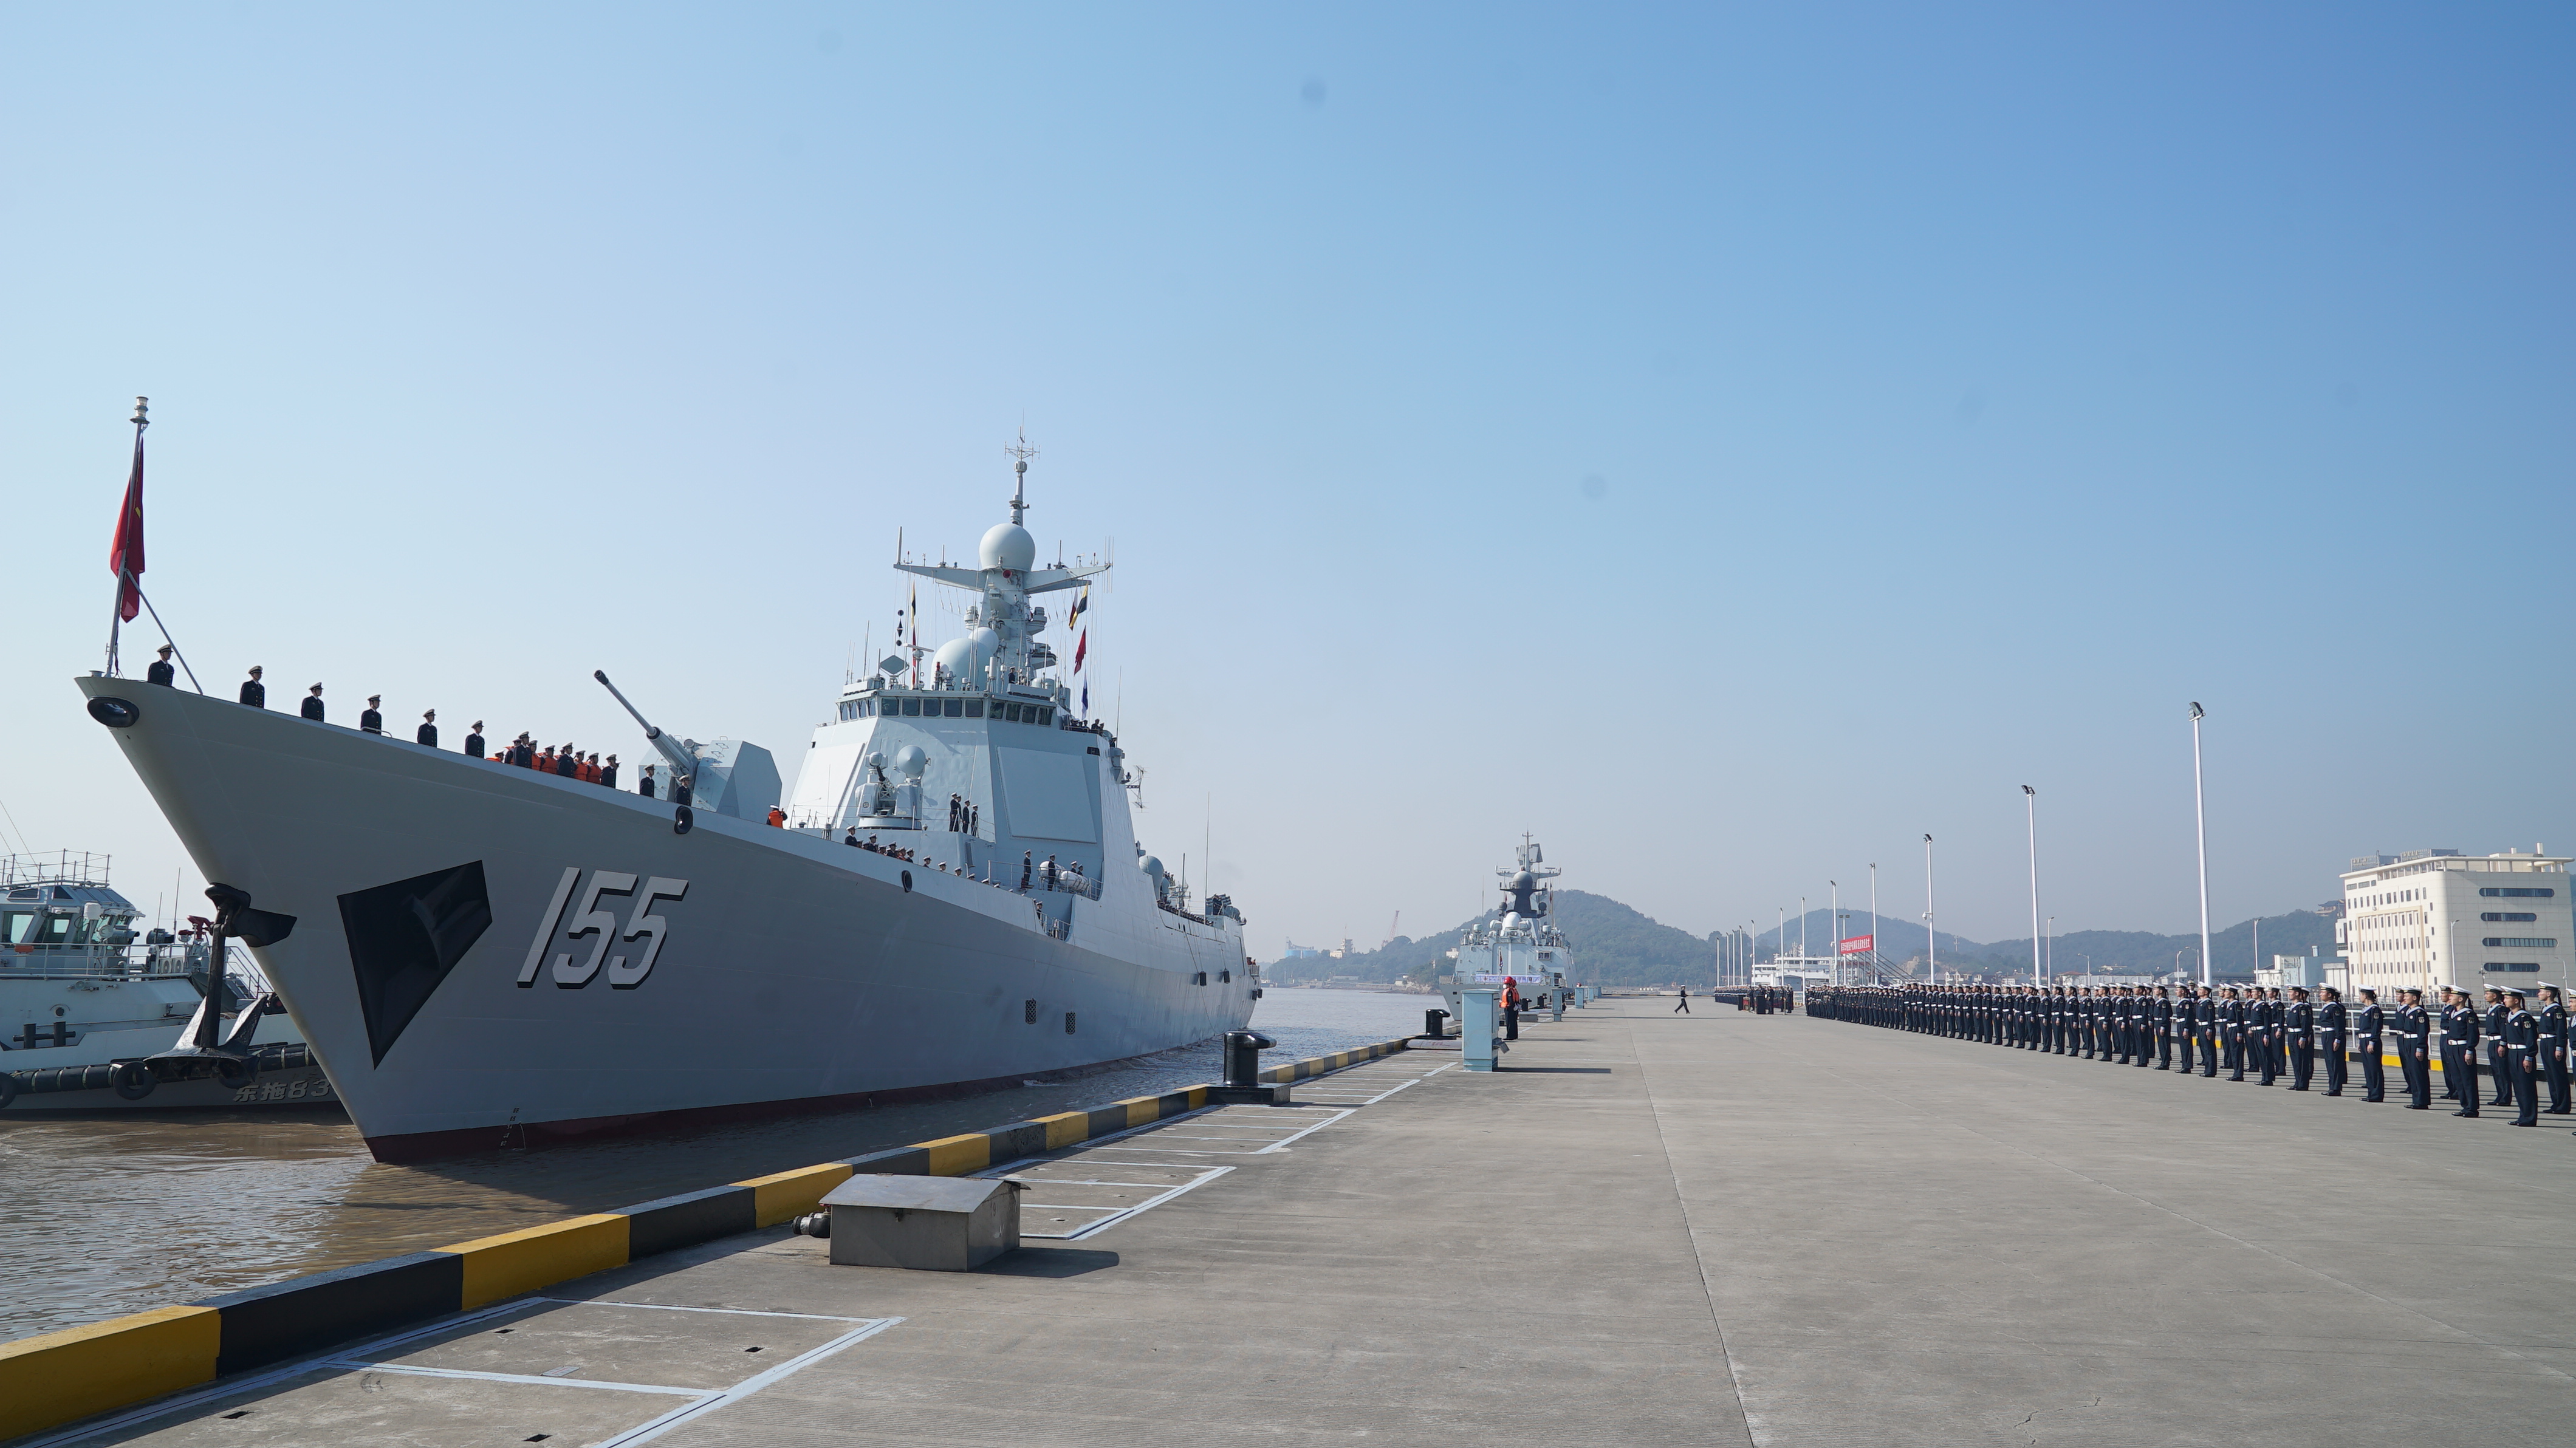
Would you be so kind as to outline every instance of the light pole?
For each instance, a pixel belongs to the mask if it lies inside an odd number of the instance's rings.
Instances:
[[[1933,862],[1933,836],[1927,832],[1923,837],[1926,863],[1926,908],[1924,916],[1927,932],[1927,973],[1932,984],[1938,985],[1937,956],[1937,925]]]
[[[2053,930],[2054,916],[2048,916],[2043,934],[2043,953],[2044,961],[2042,979],[2043,983],[2053,977],[2053,941]]]
[[[2201,722],[2205,714],[2202,706],[2196,700],[2190,704],[2194,762],[2196,830],[2198,845],[2201,952],[2200,959],[2200,984],[2207,985],[2211,982],[2211,952],[2208,895],[2208,880],[2201,738]]]
[[[2034,973],[2036,978],[2039,967],[2041,925],[2037,889],[2035,829],[2035,789],[2025,783],[2022,787],[2026,797],[2026,820],[2029,849],[2029,869],[2031,916],[2033,927],[2034,949]]]
[[[1801,948],[1800,957],[1802,964],[1808,957],[1809,944],[1807,929],[1807,918],[1809,913],[1807,897],[1801,897]]]
[[[1833,941],[1836,951],[1833,978],[1837,985],[1842,984],[1842,937],[1845,931],[1838,902],[1838,882],[1829,879],[1829,917],[1836,919],[1836,933]]]
[[[1869,864],[1870,878],[1870,913],[1872,921],[1870,955],[1874,965],[1877,959],[1876,936],[1879,927],[1875,884],[1876,880],[1876,865],[1873,861]]]

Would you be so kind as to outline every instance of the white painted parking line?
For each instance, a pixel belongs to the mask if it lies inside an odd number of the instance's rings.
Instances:
[[[676,1426],[748,1396],[804,1368],[901,1323],[904,1318],[853,1318],[808,1314],[683,1307],[602,1299],[537,1298],[520,1298],[393,1335],[369,1340],[347,1351],[308,1358],[242,1378],[226,1380],[72,1429],[22,1441],[18,1448],[61,1448],[312,1373],[333,1370],[428,1378],[461,1379],[584,1390],[607,1390],[687,1397],[690,1401],[595,1443],[588,1448],[625,1448],[654,1439]],[[381,1361],[389,1351],[498,1317],[539,1307],[595,1306],[762,1317],[786,1317],[854,1323],[852,1330],[724,1389],[628,1383],[421,1366]]]

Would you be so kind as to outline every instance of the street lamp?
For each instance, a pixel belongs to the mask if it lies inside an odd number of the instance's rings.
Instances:
[[[2201,950],[2200,961],[2200,985],[2210,984],[2211,956],[2205,814],[2202,760],[2201,727],[2204,711],[2199,702],[2190,703],[2194,762],[2196,831],[2198,842]]]
[[[2021,788],[2025,794],[2029,853],[2030,900],[2034,945],[2034,967],[2035,981],[2040,967],[2039,948],[2041,925],[2037,889],[2035,827],[2035,789],[2025,783]]]
[[[2042,981],[2053,980],[2053,931],[2054,917],[2050,916],[2046,918],[2046,924],[2043,936],[2043,945],[2050,947],[2044,951],[2045,958]]]

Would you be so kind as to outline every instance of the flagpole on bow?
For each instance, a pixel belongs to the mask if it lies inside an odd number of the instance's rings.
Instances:
[[[111,548],[111,570],[117,581],[106,653],[106,675],[117,677],[121,623],[135,617],[140,599],[138,575],[144,561],[141,508],[143,472],[143,435],[148,423],[148,398],[138,396],[132,422],[136,430],[133,461]]]

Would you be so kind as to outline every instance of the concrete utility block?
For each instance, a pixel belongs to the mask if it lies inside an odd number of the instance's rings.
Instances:
[[[967,1271],[1019,1247],[1019,1183],[1003,1180],[896,1175],[854,1175],[823,1196],[820,1204],[830,1212],[829,1259],[834,1264],[892,1267],[916,1270]]]

